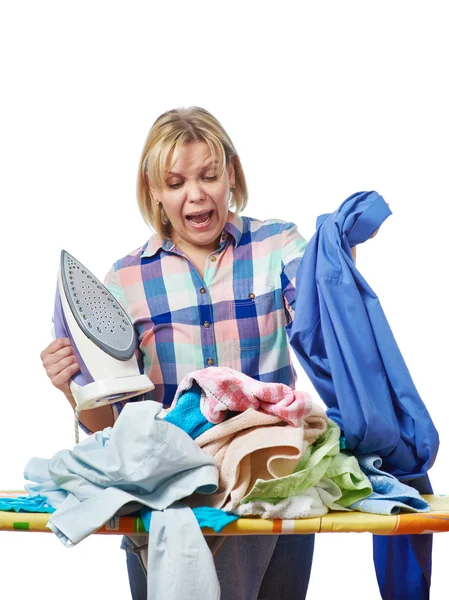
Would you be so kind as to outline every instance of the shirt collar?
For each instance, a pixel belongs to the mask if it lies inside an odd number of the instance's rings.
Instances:
[[[170,238],[163,239],[160,235],[156,234],[151,237],[143,248],[142,258],[149,258],[153,256],[161,249],[167,251],[171,251],[176,247]],[[243,228],[243,221],[240,216],[228,210],[228,218],[220,241],[224,240],[223,235],[225,232],[233,237],[235,241],[235,246],[237,247],[241,239]]]
[[[234,238],[236,248],[239,244],[242,236],[243,230],[243,221],[241,217],[237,214],[230,211],[228,213],[228,219],[223,231],[228,233]]]
[[[154,234],[147,242],[143,247],[143,251],[141,257],[144,258],[149,258],[155,255],[163,246],[164,241],[158,234]]]

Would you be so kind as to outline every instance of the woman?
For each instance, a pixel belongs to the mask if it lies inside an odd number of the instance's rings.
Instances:
[[[143,218],[156,232],[144,246],[116,262],[106,278],[107,285],[128,312],[138,332],[141,363],[155,386],[152,398],[169,407],[181,379],[188,373],[211,365],[231,367],[262,381],[281,382],[294,388],[295,374],[290,357],[285,329],[295,310],[295,273],[306,244],[292,223],[273,220],[263,222],[239,216],[247,201],[246,183],[239,157],[229,137],[217,120],[204,109],[193,108],[168,111],[156,120],[147,138],[141,159],[138,180],[138,201]],[[215,558],[223,599],[298,600],[306,596],[312,560],[314,536],[260,536],[207,538]],[[53,341],[43,352],[41,358],[52,383],[63,392],[74,407],[67,382],[78,368],[69,340]],[[83,413],[80,421],[92,432],[112,425],[122,407],[119,403]],[[145,576],[135,555],[128,551],[127,560],[133,599],[146,598]]]

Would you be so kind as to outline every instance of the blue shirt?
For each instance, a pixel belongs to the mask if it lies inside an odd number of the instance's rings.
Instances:
[[[348,448],[359,454],[376,453],[382,457],[385,470],[400,479],[420,477],[433,465],[439,445],[438,434],[427,410],[417,391],[376,295],[357,269],[351,255],[350,248],[368,239],[391,213],[383,198],[375,192],[361,192],[350,197],[332,214],[319,218],[317,231],[309,243],[298,268],[296,285],[297,307],[293,321],[288,327],[292,346],[320,396],[329,408],[328,414],[343,430]]]
[[[358,454],[376,453],[382,456],[385,469],[400,479],[414,479],[410,483],[422,493],[431,493],[430,482],[425,474],[435,460],[439,443],[438,433],[414,385],[376,295],[356,268],[349,248],[367,240],[391,213],[383,198],[375,192],[361,192],[351,196],[332,214],[319,218],[316,232],[308,245],[298,268],[296,280],[297,309],[292,323],[287,326],[292,345],[301,364],[329,409],[327,414],[344,430],[347,446]],[[374,559],[379,586],[383,600],[395,600],[400,597],[415,600],[428,598],[430,584],[432,535],[374,536]]]

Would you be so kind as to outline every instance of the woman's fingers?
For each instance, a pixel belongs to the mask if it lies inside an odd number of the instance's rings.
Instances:
[[[54,386],[60,389],[64,388],[63,391],[68,394],[69,390],[68,383],[72,376],[79,371],[79,366],[76,362],[70,365],[69,365],[56,374],[52,377],[49,376]]]
[[[44,367],[49,378],[54,386],[60,389],[65,393],[69,393],[69,388],[68,383],[71,377],[79,370],[79,366],[69,339],[67,338],[59,338],[52,341],[42,352],[40,356]]]
[[[44,367],[47,371],[57,364],[62,361],[66,361],[67,364],[67,359],[75,359],[75,355],[71,346],[65,346],[53,352],[47,351],[49,352],[44,351],[41,355],[41,359]]]
[[[57,338],[50,343],[41,353],[40,357],[42,361],[49,355],[54,353],[64,348],[72,348],[69,338]]]
[[[58,375],[68,367],[75,365],[79,368],[79,366],[77,363],[76,358],[72,353],[72,355],[61,358],[54,362],[53,361],[46,363],[48,364],[43,366],[46,368],[47,374],[51,379]]]

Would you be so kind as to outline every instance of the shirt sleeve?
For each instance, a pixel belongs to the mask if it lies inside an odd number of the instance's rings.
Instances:
[[[282,287],[288,323],[293,319],[295,309],[296,287],[296,274],[299,263],[304,253],[307,243],[304,237],[299,233],[295,224],[288,222],[285,225],[281,235],[281,242],[282,272],[281,276],[282,282]]]

